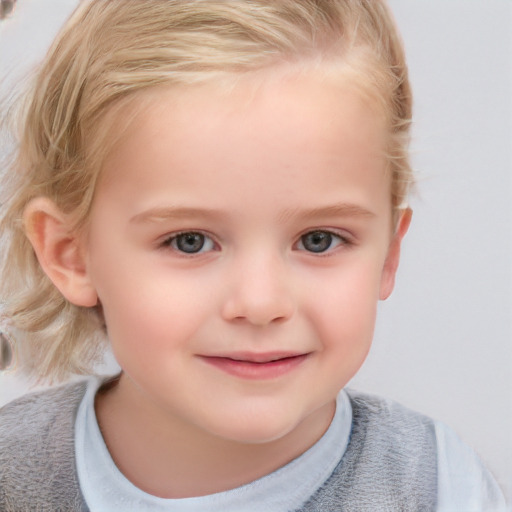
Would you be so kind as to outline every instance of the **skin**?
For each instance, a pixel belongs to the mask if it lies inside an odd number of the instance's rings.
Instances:
[[[343,81],[304,75],[252,83],[243,79],[228,95],[215,85],[152,91],[153,98],[109,156],[99,182],[85,238],[69,232],[69,220],[43,197],[32,202],[26,213],[29,235],[46,271],[69,300],[83,306],[102,304],[111,345],[123,372],[117,384],[97,395],[96,412],[106,444],[118,468],[138,487],[157,496],[172,498],[204,495],[240,486],[279,468],[311,447],[328,428],[335,409],[335,397],[362,365],[371,345],[378,299],[385,299],[392,291],[401,241],[409,224],[410,214],[403,215],[396,230],[391,229],[390,183],[384,156],[386,131],[382,117]],[[196,232],[204,243],[198,253],[183,253],[184,232]],[[311,243],[310,232],[322,232],[328,248]]]

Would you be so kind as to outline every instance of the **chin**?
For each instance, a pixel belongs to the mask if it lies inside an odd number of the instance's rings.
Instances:
[[[296,428],[299,421],[295,421],[283,419],[282,421],[276,421],[277,418],[272,418],[270,421],[263,416],[258,418],[246,418],[247,421],[243,421],[239,418],[228,425],[224,424],[213,432],[219,437],[229,441],[246,444],[262,444],[271,443],[279,440],[285,437]]]
[[[278,441],[288,435],[293,429],[287,430],[267,429],[269,428],[259,429],[253,427],[242,431],[230,432],[225,436],[220,436],[230,441],[243,444],[262,445]]]

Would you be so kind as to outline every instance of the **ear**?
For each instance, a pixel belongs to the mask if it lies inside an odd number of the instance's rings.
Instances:
[[[395,278],[399,263],[400,257],[400,250],[402,241],[409,227],[412,216],[412,210],[408,208],[402,212],[395,232],[391,240],[383,269],[381,278],[379,298],[383,300],[387,299],[391,294],[393,290],[395,282]]]
[[[33,247],[39,262],[43,270],[66,299],[75,305],[87,307],[95,306],[98,301],[96,292],[88,276],[83,255],[81,238],[72,231],[72,225],[70,217],[62,212],[49,198],[39,197],[30,201],[24,212],[24,224],[26,234]]]

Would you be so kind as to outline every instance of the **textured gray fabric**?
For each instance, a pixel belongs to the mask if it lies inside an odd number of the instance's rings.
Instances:
[[[436,442],[433,422],[396,404],[371,396],[349,391],[353,412],[353,423],[350,441],[345,455],[329,479],[298,512],[364,511],[423,512],[435,510],[437,495],[437,475]],[[0,410],[0,511],[12,512],[37,511],[87,511],[77,480],[74,445],[74,423],[77,409],[85,391],[86,384],[82,382],[40,393],[29,395],[9,404]]]
[[[74,442],[74,423],[77,410],[87,387],[85,381],[24,396],[0,409],[0,512],[55,512],[59,511],[80,512],[88,511],[80,491],[76,472]]]
[[[329,479],[300,510],[300,512],[329,512],[334,511],[353,512],[416,512],[436,511],[437,501],[437,448],[434,424],[432,420],[409,410],[397,404],[366,394],[348,391],[353,411],[353,425],[349,444],[341,461]]]

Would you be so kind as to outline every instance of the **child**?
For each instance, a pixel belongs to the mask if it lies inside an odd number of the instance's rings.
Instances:
[[[23,360],[43,379],[62,379],[70,373],[89,373],[106,337],[123,371],[113,379],[94,377],[17,400],[0,411],[0,508],[4,510],[181,511],[502,510],[501,491],[475,457],[446,427],[388,401],[343,389],[364,361],[371,344],[377,301],[390,295],[411,213],[405,205],[411,177],[407,152],[412,100],[402,48],[386,6],[378,0],[186,1],[158,0],[93,0],[82,3],[52,47],[40,71],[25,110],[18,154],[7,177],[5,206],[1,222],[5,249],[1,301],[17,333],[24,333]]]

